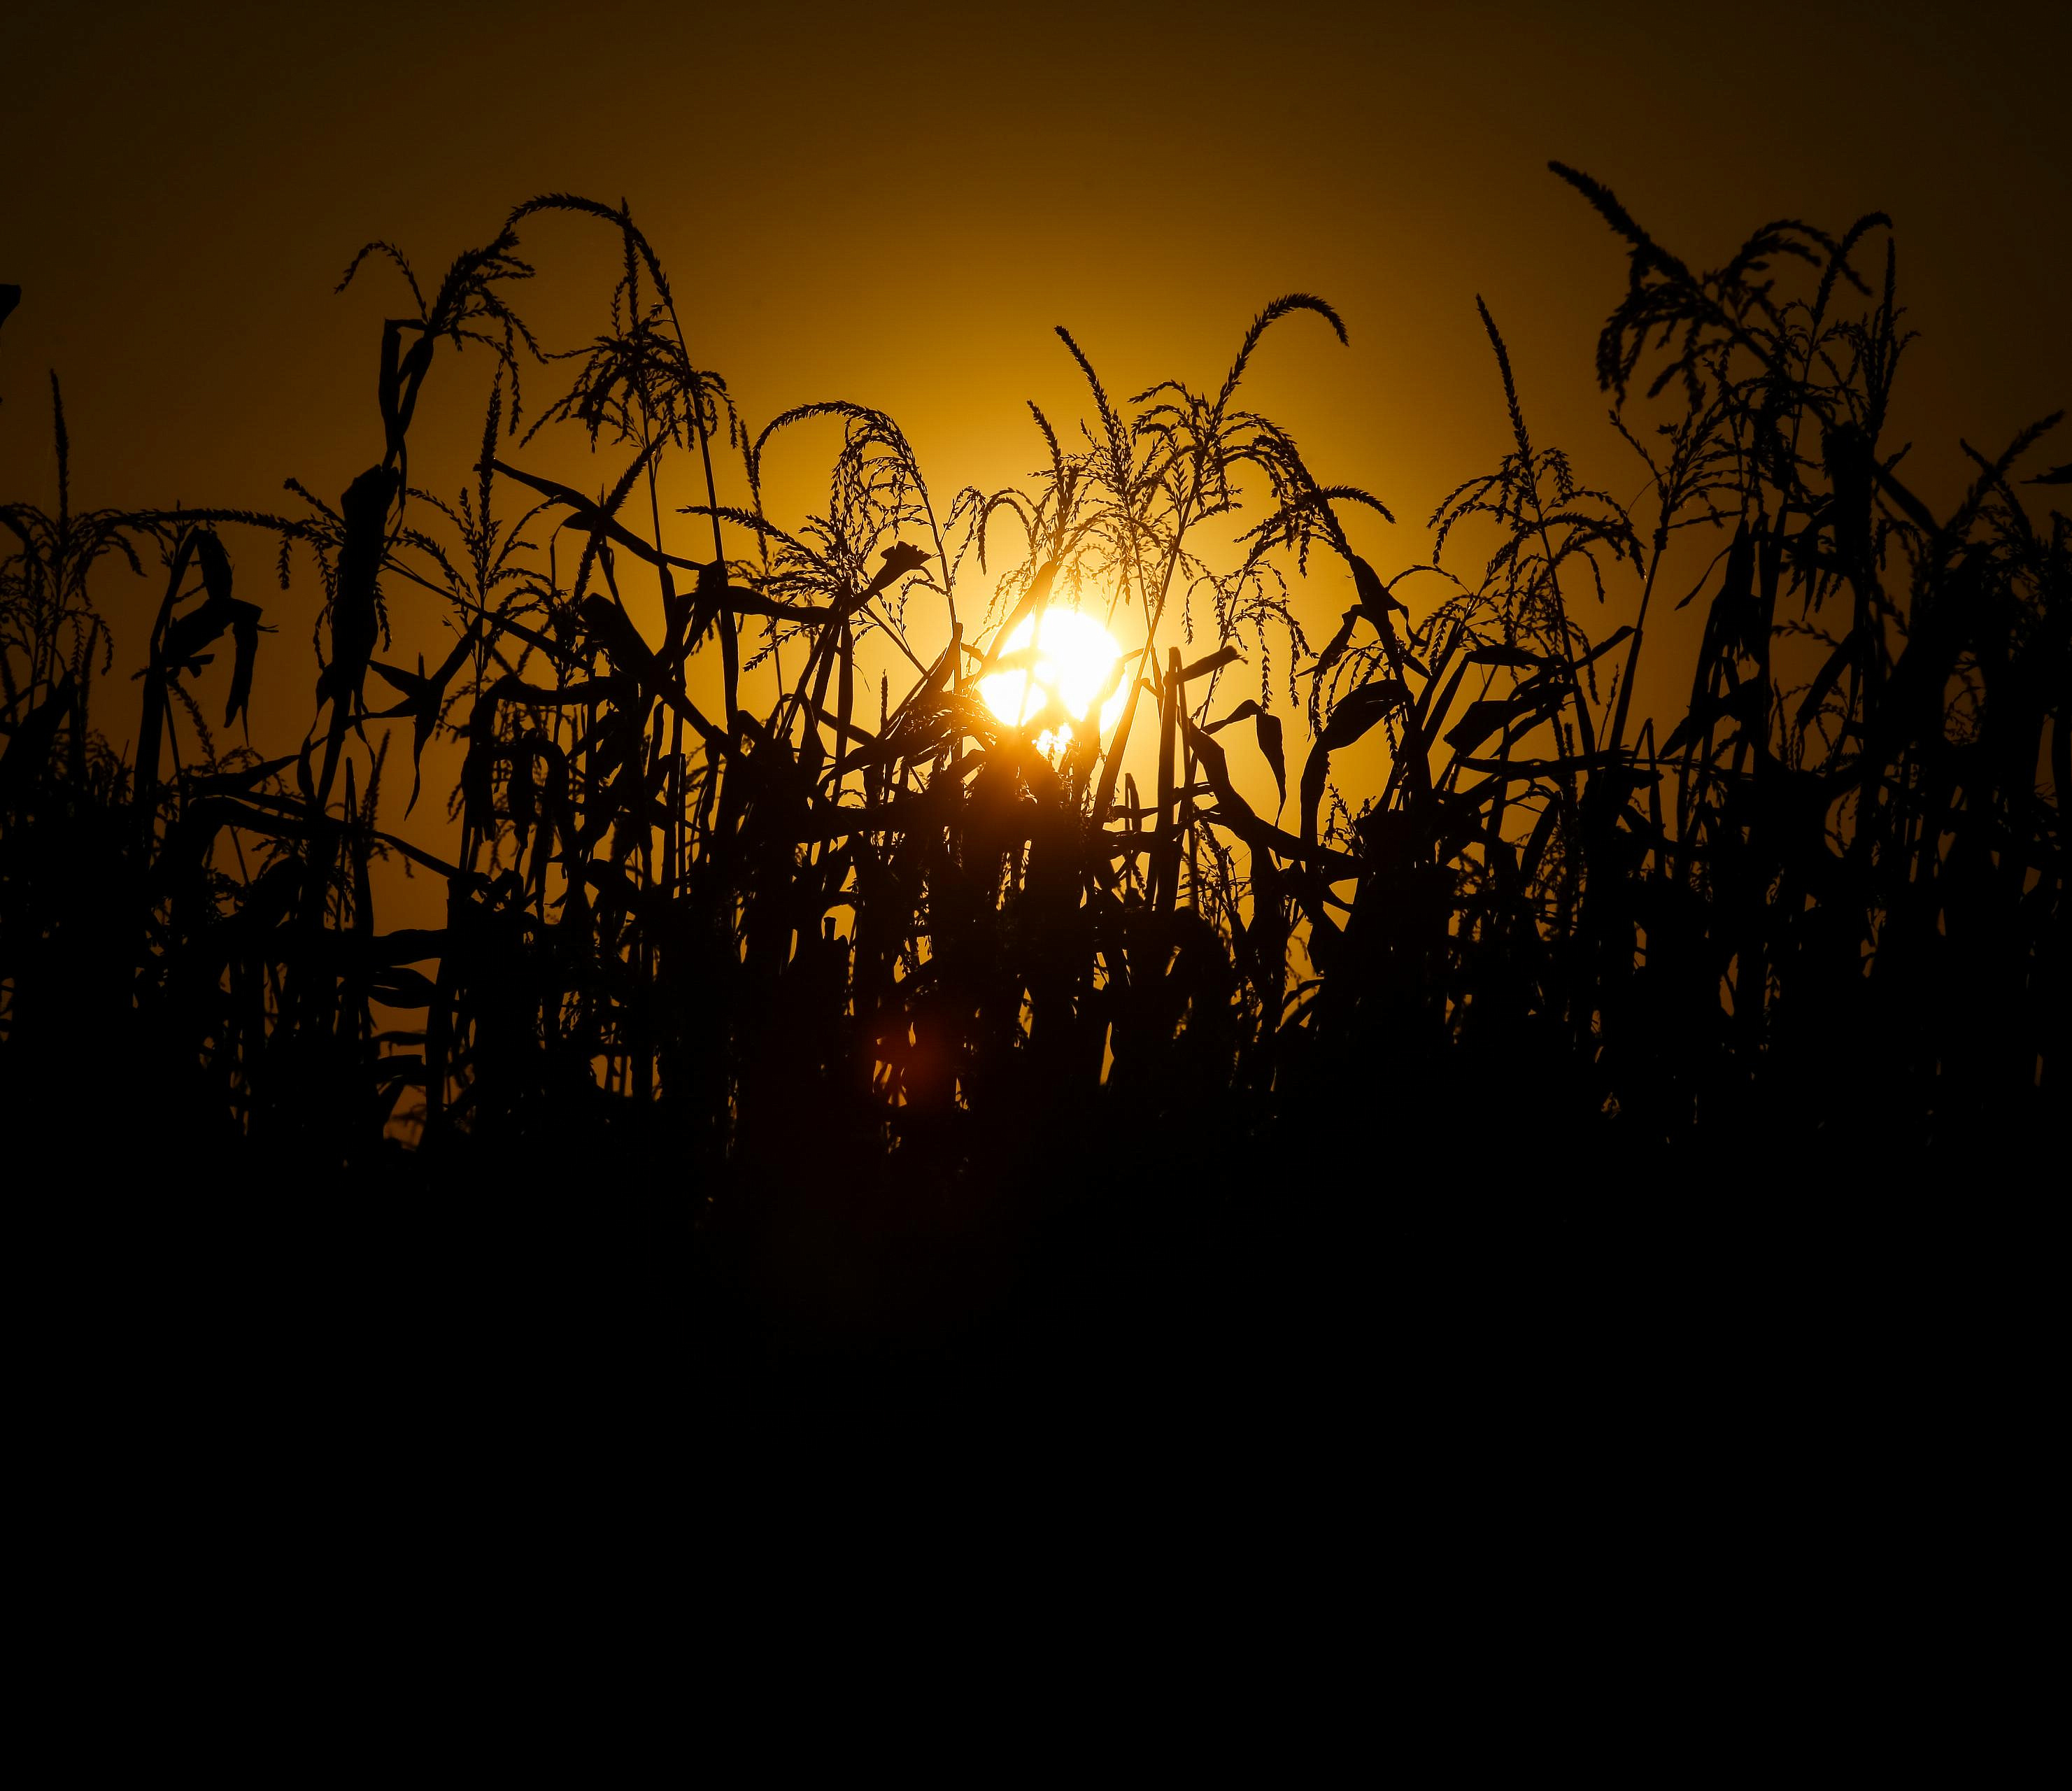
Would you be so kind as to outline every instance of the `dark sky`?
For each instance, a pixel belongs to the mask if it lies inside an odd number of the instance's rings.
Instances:
[[[43,498],[50,485],[46,367],[65,381],[79,502],[278,504],[288,473],[331,493],[380,451],[372,390],[380,319],[398,300],[380,276],[334,298],[338,273],[363,240],[389,237],[432,274],[528,195],[553,187],[630,200],[673,271],[699,356],[724,372],[753,418],[807,399],[843,396],[892,411],[941,490],[1023,476],[1038,457],[1023,400],[1076,415],[1080,389],[1050,326],[1069,323],[1120,393],[1171,373],[1213,386],[1252,312],[1280,291],[1319,291],[1343,311],[1351,349],[1297,318],[1261,359],[1252,397],[1297,432],[1320,476],[1378,491],[1405,521],[1375,554],[1398,565],[1425,557],[1421,522],[1440,494],[1502,451],[1503,414],[1473,301],[1483,294],[1509,336],[1537,437],[1569,442],[1587,471],[1631,484],[1589,371],[1593,331],[1619,292],[1624,262],[1602,225],[1544,171],[1550,155],[1589,169],[1688,260],[1712,266],[1761,221],[1797,215],[1837,230],[1872,208],[1893,213],[1918,344],[1898,422],[1931,492],[1947,488],[1960,433],[1984,447],[2072,397],[2064,70],[2072,64],[2072,7],[1996,6],[88,6],[14,2],[0,14],[0,275],[26,292],[0,338],[0,491]],[[526,308],[553,344],[587,334],[612,275],[609,245],[558,223],[528,236],[543,275]],[[488,368],[454,360],[437,373],[414,474],[458,484]],[[259,710],[306,718],[314,593],[264,594],[282,633],[268,644]],[[778,473],[778,508],[813,497],[827,443],[802,442]],[[101,591],[133,669],[145,591],[121,574]]]

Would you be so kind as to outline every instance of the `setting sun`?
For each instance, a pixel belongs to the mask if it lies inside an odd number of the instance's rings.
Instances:
[[[1097,700],[1102,705],[1097,726],[1104,732],[1117,719],[1124,698],[1117,665],[1122,650],[1101,624],[1078,611],[1054,607],[1022,622],[1004,642],[993,672],[980,681],[980,693],[989,708],[1003,720],[1018,725],[1038,717],[1053,696],[1073,721],[1083,720]],[[1070,741],[1071,730],[1067,727],[1039,735],[1038,746],[1046,751]]]

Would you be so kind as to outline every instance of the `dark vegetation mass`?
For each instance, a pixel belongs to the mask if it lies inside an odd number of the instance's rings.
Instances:
[[[1117,403],[1069,335],[1091,401],[1076,434],[1035,416],[1046,466],[1029,489],[935,499],[893,420],[853,405],[810,405],[753,431],[693,349],[665,273],[627,210],[557,196],[531,201],[426,293],[384,244],[411,313],[383,326],[372,462],[334,503],[294,485],[295,514],[76,508],[57,384],[56,506],[0,505],[0,1070],[12,1138],[168,1199],[191,1176],[280,1202],[321,1184],[421,1226],[454,1207],[643,1217],[627,1237],[667,1238],[718,1329],[789,1338],[968,1335],[1001,1315],[1178,1309],[1231,1328],[1266,1283],[1447,1207],[1897,1187],[1911,1172],[2004,1173],[2065,1079],[2066,706],[2072,544],[2027,430],[1939,514],[1911,491],[1886,421],[1906,344],[1886,223],[1769,224],[1716,270],[1687,266],[1588,178],[1557,167],[1624,248],[1630,274],[1595,360],[1643,497],[1629,508],[1531,434],[1498,323],[1484,311],[1512,446],[1441,508],[1437,564],[1380,570],[1355,552],[1345,520],[1378,498],[1313,476],[1285,430],[1241,404],[1248,362],[1272,327],[1342,327],[1328,303],[1297,294],[1264,309],[1215,391],[1166,382]],[[1049,752],[977,698],[1016,620],[1050,600],[1106,605],[1125,653],[1120,721]],[[541,355],[513,305],[529,220],[586,213],[623,261],[607,321],[550,407],[520,430],[520,377]],[[316,710],[304,740],[224,746],[272,656],[253,573],[278,558],[278,575],[322,578]],[[497,364],[474,486],[454,503],[410,484],[411,426],[443,363],[462,351]],[[775,433],[816,416],[844,431],[825,514],[788,527],[764,514],[760,457]],[[1642,714],[1630,694],[1665,610],[1695,603],[1705,620],[1681,715]],[[134,682],[88,590],[111,559],[162,578],[163,599]],[[370,865],[395,854],[444,885],[442,925],[383,930]],[[584,430],[615,475],[594,497],[525,469],[540,428]],[[1357,599],[1327,641],[1305,638],[1291,599],[1303,575],[1350,578]],[[437,665],[386,657],[393,607],[437,614],[452,644]],[[706,499],[665,514],[657,468],[681,455]],[[443,738],[465,747],[451,801],[421,775]],[[1343,789],[1332,762],[1365,738],[1374,787]],[[858,648],[874,632],[907,677],[870,681]],[[1156,738],[1155,780],[1121,775],[1125,741]],[[1469,529],[1497,541],[1478,571],[1458,563]],[[1246,801],[1270,768],[1279,813]]]

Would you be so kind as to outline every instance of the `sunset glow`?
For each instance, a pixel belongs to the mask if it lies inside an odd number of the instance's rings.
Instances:
[[[1104,698],[1097,725],[1104,733],[1119,717],[1124,695],[1116,668],[1122,650],[1102,625],[1081,611],[1054,607],[1022,622],[1003,644],[995,663],[1001,668],[980,681],[980,692],[990,710],[1004,721],[1018,725],[1037,718],[1054,695],[1072,721],[1084,721],[1090,706]],[[1046,728],[1038,739],[1039,750],[1050,751],[1070,742],[1071,730]]]

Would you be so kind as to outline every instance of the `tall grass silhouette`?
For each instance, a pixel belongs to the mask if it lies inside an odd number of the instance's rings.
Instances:
[[[415,312],[383,324],[368,465],[334,504],[297,485],[294,513],[78,511],[55,376],[56,510],[7,504],[0,574],[0,1070],[18,1127],[86,1127],[114,1159],[242,1164],[285,1200],[300,1176],[571,1200],[664,1197],[777,1298],[983,1307],[1024,1271],[1035,1237],[1144,1273],[1141,1244],[1490,1187],[1790,1177],[1810,1162],[1860,1169],[2029,1133],[2064,1077],[2068,540],[2062,466],[2021,480],[2052,417],[1991,454],[1947,515],[1910,490],[1885,426],[1906,344],[1887,220],[1765,225],[1719,269],[1688,266],[1587,176],[1555,164],[1624,248],[1629,282],[1595,349],[1614,429],[1646,481],[1630,508],[1535,435],[1498,320],[1482,309],[1511,446],[1433,516],[1434,558],[1384,574],[1354,550],[1346,519],[1381,498],[1314,476],[1286,431],[1241,401],[1269,331],[1345,328],[1325,300],[1295,293],[1261,311],[1214,392],[1169,380],[1118,402],[1069,333],[1089,410],[1076,435],[1034,413],[1045,465],[1028,488],[937,496],[890,417],[853,404],[805,405],[754,430],[694,347],[656,252],[626,208],[555,194],[528,202],[426,294],[393,247],[370,245],[345,278],[388,273]],[[1062,711],[1005,724],[976,694],[1022,620],[1055,602],[1092,605],[1124,641],[1119,721],[1041,751]],[[216,740],[290,646],[268,635],[244,541],[321,578],[317,711],[272,757]],[[621,270],[598,336],[570,356],[542,352],[514,309],[522,227],[550,212],[594,222]],[[497,364],[471,488],[450,502],[410,484],[410,431],[442,367],[464,349]],[[162,568],[163,595],[117,754],[99,724],[130,685],[89,588],[107,560]],[[784,525],[765,512],[763,459],[785,431],[816,418],[841,430],[824,513]],[[1705,617],[1682,715],[1642,714],[1631,694],[1667,605]],[[392,854],[443,883],[443,924],[381,931],[370,866]],[[527,467],[543,430],[578,430],[619,470],[594,497]],[[386,658],[392,606],[436,615],[451,641],[436,665]],[[1327,640],[1306,637],[1294,601],[1303,577],[1350,578],[1355,599]],[[465,749],[450,803],[425,802],[423,756],[441,735]],[[1342,792],[1333,760],[1377,732],[1387,748],[1372,788]],[[522,434],[520,379],[574,374]],[[660,471],[683,456],[704,500],[665,513]],[[875,634],[906,679],[870,687],[858,647]],[[1140,790],[1124,752],[1156,739],[1156,781]],[[693,700],[698,655],[717,658],[719,703]],[[1246,801],[1270,772],[1279,811]]]

